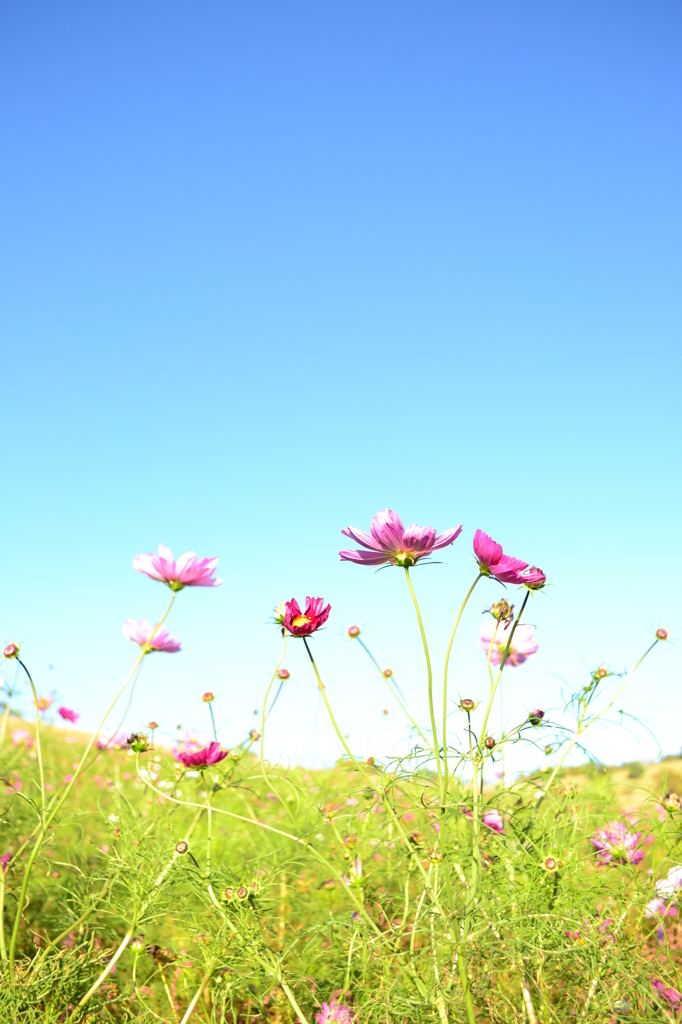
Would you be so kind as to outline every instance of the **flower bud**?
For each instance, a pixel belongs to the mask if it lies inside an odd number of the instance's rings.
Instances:
[[[549,855],[544,861],[543,867],[549,872],[554,872],[557,868],[557,862],[555,858]]]
[[[369,756],[366,761],[367,765],[371,766],[374,765],[375,761],[375,757],[373,756]]]
[[[494,738],[488,735],[485,740],[485,746],[489,751],[495,748],[496,742]]]
[[[514,610],[514,606],[505,599],[503,599],[498,602],[493,603],[489,610],[492,617],[499,621],[511,621],[513,618]]]
[[[158,723],[155,721],[150,721],[148,724],[148,728],[152,731],[153,731],[158,728]]]
[[[20,649],[18,645],[14,643],[9,643],[4,649],[3,653],[5,658],[10,659],[17,658],[20,652]]]
[[[549,756],[552,752],[553,749],[551,745],[547,745],[545,748],[545,754]]]
[[[388,679],[392,678],[393,674],[393,670],[390,668],[386,668],[383,672],[383,676],[387,679]]]
[[[608,675],[608,671],[605,667],[600,667],[594,674],[595,678],[600,679],[606,678]]]
[[[276,624],[280,625],[284,622],[284,618],[286,613],[286,602],[282,602],[276,606],[274,610],[274,618]]]
[[[237,890],[236,894],[239,899],[244,900],[248,895],[248,891],[246,887],[242,885]]]
[[[656,629],[656,636],[657,640],[667,640],[668,636],[668,632],[663,628]]]
[[[347,631],[347,635],[351,638],[356,638],[360,636],[361,632],[360,628],[356,625],[351,625]]]
[[[177,843],[175,847],[176,852],[180,855],[184,855],[189,850],[189,845],[186,840],[182,840]]]
[[[255,880],[251,882],[250,887],[249,887],[251,892],[255,894],[257,890],[257,883]]]
[[[256,742],[260,737],[260,733],[257,729],[252,729],[250,732],[250,738],[252,742]]]
[[[138,953],[144,950],[144,941],[141,937],[137,936],[131,940],[130,947],[134,952]]]
[[[145,753],[149,748],[149,740],[145,733],[139,732],[133,732],[126,740],[127,746],[135,752],[138,753]]]
[[[282,668],[278,670],[277,675],[280,680],[285,680],[290,677],[290,673],[286,668]]]
[[[545,712],[541,710],[536,708],[529,713],[528,717],[528,721],[534,726],[539,725],[544,717]]]
[[[224,898],[227,900],[231,900],[234,896],[234,889],[231,887],[227,887],[224,891]]]
[[[214,699],[214,695],[211,691],[206,691],[202,696],[202,701],[206,703],[211,703]]]
[[[460,709],[468,713],[475,710],[476,705],[473,699],[465,698],[460,701]]]
[[[679,795],[674,790],[669,790],[663,798],[662,803],[665,808],[670,811],[674,811],[682,809],[682,801]]]

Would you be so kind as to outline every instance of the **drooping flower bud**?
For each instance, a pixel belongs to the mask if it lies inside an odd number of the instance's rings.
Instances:
[[[347,633],[348,637],[353,639],[359,637],[361,633],[360,627],[356,625],[352,625],[348,628]]]
[[[488,735],[485,740],[485,746],[489,751],[495,748],[496,742],[494,738]]]
[[[177,842],[175,849],[178,854],[183,855],[187,852],[189,848],[189,844],[184,840]]]
[[[476,709],[476,704],[473,700],[468,698],[465,698],[461,700],[459,705],[462,710],[468,713]]]
[[[278,670],[277,675],[280,680],[285,680],[290,677],[290,673],[286,668],[282,668]]]
[[[203,693],[201,698],[204,703],[211,703],[214,699],[214,694],[208,690],[207,692]]]
[[[656,636],[657,640],[668,640],[668,631],[663,628],[658,628],[656,631]]]
[[[3,653],[5,658],[8,659],[16,658],[19,656],[20,650],[19,646],[14,643],[9,643],[4,649]]]
[[[529,713],[528,717],[528,721],[534,726],[539,725],[544,717],[545,712],[540,709],[536,708]]]

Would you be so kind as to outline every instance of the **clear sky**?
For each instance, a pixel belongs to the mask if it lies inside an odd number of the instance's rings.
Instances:
[[[320,667],[343,727],[363,754],[387,752],[404,736],[384,683],[344,630],[355,621],[382,664],[391,665],[416,715],[426,718],[424,658],[401,571],[375,572],[337,560],[345,524],[367,529],[373,513],[389,505],[408,522],[465,529],[441,564],[415,571],[438,678],[453,617],[474,574],[470,537],[481,526],[517,555],[544,568],[553,584],[530,608],[541,651],[506,680],[505,713],[513,720],[533,706],[557,707],[563,678],[581,685],[587,666],[631,667],[658,624],[679,631],[680,417],[682,234],[682,8],[672,0],[517,2],[209,2],[27,3],[3,6],[0,36],[3,513],[0,621],[4,638],[20,640],[41,692],[53,691],[91,727],[137,653],[120,631],[123,619],[160,616],[169,592],[133,572],[131,557],[158,544],[220,557],[221,589],[183,591],[168,623],[184,652],[148,658],[126,725],[208,726],[199,694],[212,688],[226,744],[250,729],[281,642],[268,617],[279,600],[313,593],[332,601],[330,626],[314,640]],[[321,762],[340,751],[322,716],[305,651],[292,642],[285,663],[292,673],[273,715],[267,744],[270,756]],[[680,748],[680,646],[655,650],[621,705],[647,720],[668,752]],[[499,591],[487,581],[465,615],[455,651],[452,693],[479,698],[486,690],[485,664],[475,644],[482,610]],[[655,755],[655,743],[641,730],[598,738],[597,748],[614,761]]]

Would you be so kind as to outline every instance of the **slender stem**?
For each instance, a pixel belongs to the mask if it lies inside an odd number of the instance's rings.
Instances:
[[[266,705],[271,689],[280,667],[284,659],[287,645],[287,637],[285,633],[281,656],[274,669],[267,689],[263,703],[261,728],[260,747],[260,756],[261,766],[263,766],[264,758],[264,738],[266,718]]]
[[[447,804],[449,781],[447,746],[447,706],[449,661],[452,648],[460,620],[467,604],[476,586],[483,574],[479,573],[467,593],[455,621],[446,654],[444,672],[443,715],[443,752],[444,772],[443,803]],[[443,826],[441,822],[441,830]],[[442,808],[441,817],[443,812]]]
[[[33,680],[27,668],[18,656],[17,661],[21,666],[29,681],[33,695],[36,725],[36,748],[39,768],[39,772],[41,793],[41,817],[43,821],[45,817],[46,801],[46,795],[41,743],[40,713],[39,711],[37,694]]]
[[[430,885],[427,873],[415,848],[406,835],[392,805],[385,792],[370,777],[354,756],[340,730],[330,705],[316,664],[306,639],[304,635],[303,640],[317,679],[319,688],[333,727],[343,747],[356,769],[368,785],[382,800],[400,836],[415,862],[423,877],[431,899],[441,915],[449,936],[454,939],[436,891]]]
[[[7,953],[5,939],[4,914],[4,908],[6,885],[5,879],[6,875],[6,866],[3,864],[0,868],[0,960],[7,961]]]
[[[0,727],[0,748],[4,746],[7,726],[10,715],[10,709],[9,694],[8,694],[2,718],[2,723]]]
[[[495,680],[491,690],[489,700],[480,734],[479,745],[483,743],[486,735],[486,730],[496,691],[498,687],[506,661],[510,652],[513,639],[516,630],[524,611],[531,592],[527,590],[519,612],[515,620],[504,652],[500,661],[500,666]]]
[[[443,783],[439,741],[436,723],[433,699],[433,686],[432,671],[427,641],[420,611],[415,592],[409,574],[409,568],[405,565],[405,575],[412,598],[417,616],[422,639],[427,666],[429,709],[432,729],[434,753],[436,760],[441,806],[443,802]]]
[[[413,727],[417,732],[425,744],[430,745],[430,742],[424,734],[404,703],[396,691],[397,687],[391,684],[391,679],[386,677],[381,667],[365,643],[357,636],[357,641],[366,652],[388,686],[390,691],[403,711],[410,721]]]
[[[22,884],[18,901],[10,944],[9,953],[9,966],[11,982],[14,984],[14,971],[15,953],[19,930],[24,908],[24,903],[31,870],[34,862],[41,847],[45,832],[42,825],[33,848],[29,856],[22,881]]]
[[[214,740],[216,743],[218,740],[215,719],[211,702],[209,700],[208,705],[212,724],[212,728]]]
[[[201,997],[212,976],[214,968],[214,964],[211,964],[207,970],[203,978],[197,991],[193,997],[180,1023],[181,1024],[187,1024],[192,1014],[197,1003]]]

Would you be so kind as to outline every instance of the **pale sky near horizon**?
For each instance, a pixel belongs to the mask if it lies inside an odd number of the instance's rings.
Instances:
[[[419,721],[427,720],[426,681],[419,635],[402,574],[339,563],[342,526],[367,528],[374,512],[390,506],[408,523],[465,529],[438,565],[415,570],[440,690],[444,650],[456,611],[474,575],[470,541],[477,526],[547,573],[552,584],[531,606],[540,652],[505,681],[504,714],[512,722],[532,707],[558,708],[564,679],[581,686],[590,667],[631,668],[659,624],[672,634],[632,680],[621,706],[652,728],[665,752],[681,748],[680,607],[675,555],[680,523],[681,136],[682,10],[673,2],[368,3],[123,2],[113,5],[28,3],[6,6],[0,18],[2,147],[3,541],[0,639],[19,639],[39,689],[78,711],[89,728],[135,659],[120,623],[162,614],[169,593],[132,571],[132,557],[159,544],[219,557],[223,588],[182,592],[168,624],[184,651],[148,658],[125,723],[133,729],[157,718],[168,736],[180,725],[209,729],[200,693],[212,688],[226,744],[250,730],[282,642],[268,619],[279,600],[320,594],[333,604],[328,628],[313,641],[320,668],[344,729],[362,755],[399,750],[405,734],[382,679],[344,632],[355,621],[381,664],[390,665]],[[338,755],[301,644],[292,642],[285,663],[291,672],[268,727],[269,756],[318,764]],[[487,670],[476,643],[482,610],[500,590],[484,580],[463,620],[453,660],[452,696],[484,696]],[[608,761],[655,757],[658,749],[644,728],[600,734],[590,744]],[[517,766],[543,763],[538,753],[516,751]]]

